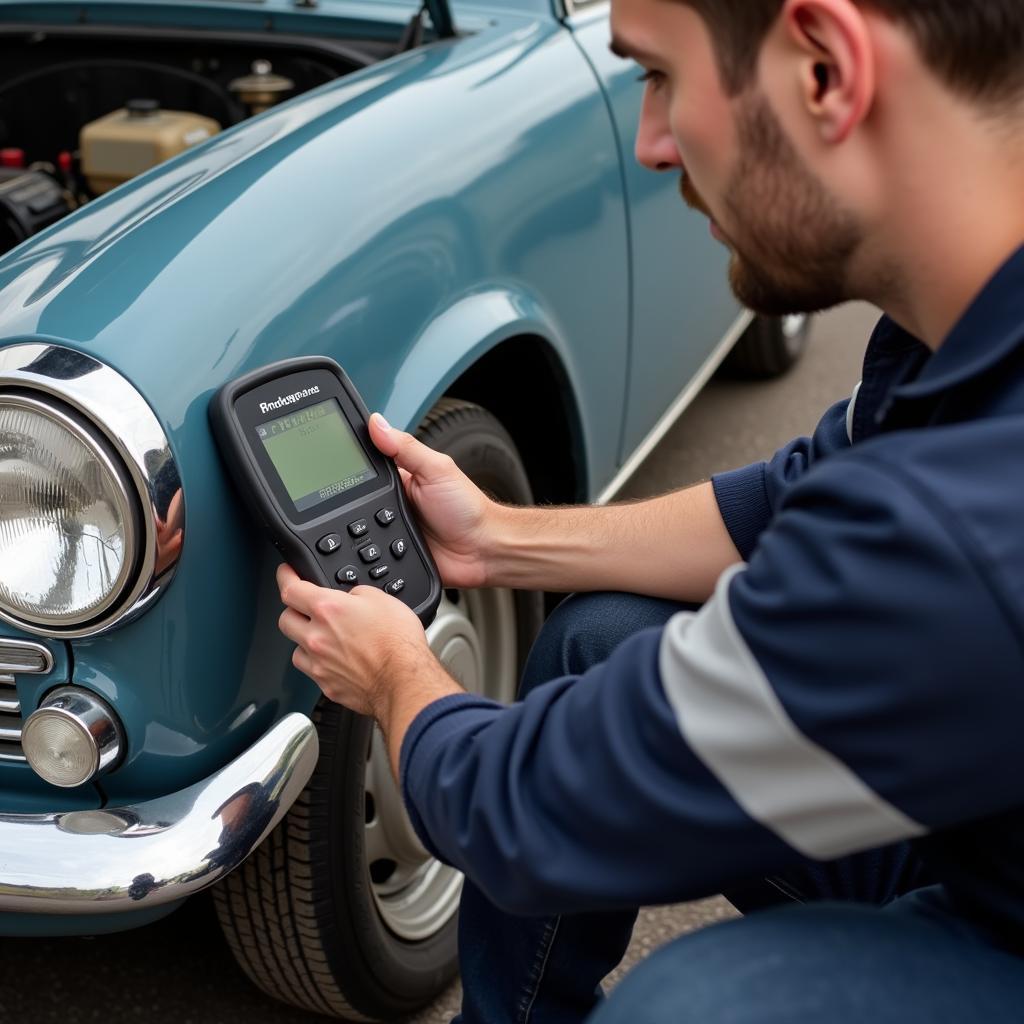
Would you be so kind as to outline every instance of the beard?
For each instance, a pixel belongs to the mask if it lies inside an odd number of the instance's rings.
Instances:
[[[810,313],[835,306],[850,298],[850,265],[863,240],[863,232],[851,212],[843,210],[801,160],[766,101],[758,96],[742,100],[737,119],[740,158],[721,200],[737,229],[727,237],[732,254],[729,273],[731,287],[740,302],[755,312],[771,316]],[[684,202],[713,219],[713,215],[688,176],[684,174],[680,187]]]

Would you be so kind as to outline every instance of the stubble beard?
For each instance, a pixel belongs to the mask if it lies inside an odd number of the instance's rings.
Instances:
[[[850,266],[863,240],[863,232],[852,213],[843,209],[801,160],[765,99],[753,96],[742,100],[737,119],[740,160],[722,199],[736,230],[727,237],[732,254],[729,272],[730,286],[740,302],[755,312],[775,316],[815,312],[838,305],[851,297]],[[711,215],[689,178],[684,175],[680,188],[686,204]]]

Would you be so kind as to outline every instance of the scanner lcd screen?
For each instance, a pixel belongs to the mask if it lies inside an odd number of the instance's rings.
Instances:
[[[256,431],[290,498],[299,512],[303,512],[377,476],[335,398],[323,402],[257,425]]]

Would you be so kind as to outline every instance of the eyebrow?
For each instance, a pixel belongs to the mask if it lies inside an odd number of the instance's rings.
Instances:
[[[614,55],[623,59],[632,59],[640,61],[655,59],[653,55],[632,44],[620,37],[613,37],[609,44],[609,49]]]

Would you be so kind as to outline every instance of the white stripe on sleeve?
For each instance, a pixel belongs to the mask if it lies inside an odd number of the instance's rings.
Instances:
[[[730,582],[745,566],[735,566],[721,577],[714,596],[699,613],[680,613],[669,620],[660,645],[659,662],[662,684],[686,742],[736,801],[753,818],[805,855],[823,860],[925,834],[926,829],[879,796],[834,755],[802,734],[787,714],[770,683],[747,646],[732,617],[728,593]]]

